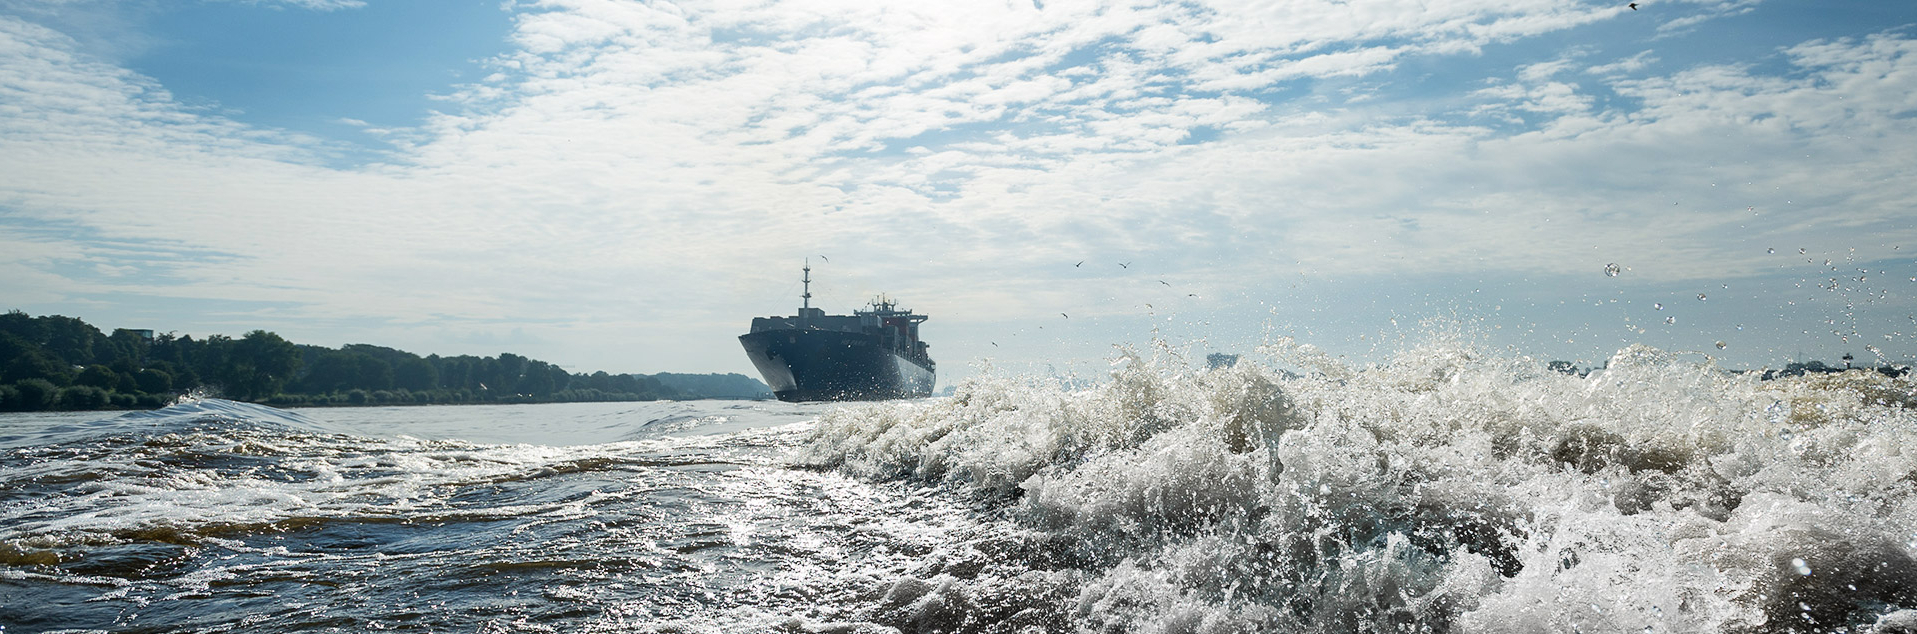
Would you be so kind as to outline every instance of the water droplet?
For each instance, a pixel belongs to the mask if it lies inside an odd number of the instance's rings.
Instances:
[[[1800,249],[1798,250],[1800,254],[1806,254],[1807,252],[1808,251],[1804,248],[1800,247]]]
[[[1744,329],[1744,325],[1740,324],[1735,325],[1736,330],[1741,331]]]
[[[1721,350],[1726,349],[1727,345],[1724,341],[1716,341],[1714,345],[1717,348]]]
[[[1660,303],[1654,303],[1654,309],[1657,310],[1662,310],[1664,306]]]
[[[1618,277],[1621,273],[1621,267],[1615,263],[1610,263],[1605,266],[1604,273],[1609,277]]]
[[[1808,565],[1806,561],[1800,558],[1793,558],[1790,562],[1798,574],[1807,576],[1813,573]]]
[[[1670,316],[1665,318],[1665,324],[1675,324],[1675,316]]]
[[[1700,293],[1696,296],[1699,301],[1706,301],[1707,299],[1706,294]]]
[[[1775,248],[1767,248],[1767,253],[1772,254],[1776,252]]]

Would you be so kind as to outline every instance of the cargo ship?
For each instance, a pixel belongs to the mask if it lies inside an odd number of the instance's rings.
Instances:
[[[934,387],[936,364],[928,355],[929,344],[919,340],[919,324],[928,318],[901,308],[883,295],[871,301],[867,308],[850,315],[826,315],[824,310],[810,306],[810,262],[804,266],[802,304],[796,316],[754,317],[749,333],[738,337],[748,356],[779,400],[791,402],[900,399],[930,396]]]

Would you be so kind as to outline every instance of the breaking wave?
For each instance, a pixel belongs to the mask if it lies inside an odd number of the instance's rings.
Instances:
[[[872,599],[871,619],[907,631],[1012,632],[1027,628],[1141,632],[1608,632],[1913,631],[1917,609],[1917,385],[1867,370],[1769,381],[1649,347],[1630,346],[1588,377],[1555,372],[1534,359],[1488,354],[1452,341],[1429,342],[1376,367],[1350,368],[1308,346],[1282,340],[1263,349],[1269,361],[1199,372],[1170,350],[1121,357],[1107,383],[1084,389],[999,376],[971,380],[948,399],[846,408],[826,413],[795,460],[872,480],[915,480],[965,494],[1005,524],[942,549]]]

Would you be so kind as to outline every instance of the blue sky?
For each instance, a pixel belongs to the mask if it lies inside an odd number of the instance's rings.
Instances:
[[[439,355],[521,353],[583,371],[752,372],[734,338],[752,318],[796,308],[798,267],[811,257],[819,304],[840,312],[882,291],[933,317],[924,327],[946,380],[982,370],[1101,373],[1119,347],[1163,340],[1196,356],[1297,340],[1359,364],[1384,360],[1433,337],[1460,336],[1485,349],[1593,364],[1638,343],[1750,368],[1845,354],[1911,363],[1917,319],[1917,4],[1732,0],[1608,2],[1422,0],[1235,2],[644,2],[565,0],[509,2],[0,0],[0,296],[6,308],[199,335],[265,328],[306,344],[372,343]]]

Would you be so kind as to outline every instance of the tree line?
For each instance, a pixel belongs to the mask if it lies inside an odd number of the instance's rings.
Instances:
[[[196,339],[188,335],[117,329],[109,335],[77,318],[56,315],[33,317],[15,309],[0,317],[0,411],[157,409],[190,390],[204,390],[224,398],[283,406],[518,403],[762,397],[740,384],[757,382],[739,375],[671,375],[676,387],[653,377],[633,374],[571,373],[549,363],[506,352],[494,357],[421,355],[382,346],[349,344],[337,349],[292,343],[271,332],[257,329],[237,338],[219,335]],[[707,394],[704,385],[728,385],[724,393]]]

